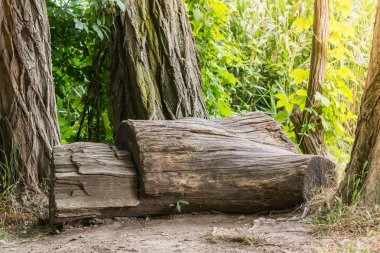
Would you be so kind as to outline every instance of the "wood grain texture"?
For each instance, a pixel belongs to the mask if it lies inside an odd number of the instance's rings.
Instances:
[[[189,210],[214,210],[231,213],[252,213],[267,210],[284,209],[296,206],[304,201],[318,187],[327,183],[326,173],[332,171],[335,165],[327,159],[319,156],[295,154],[295,148],[275,121],[262,113],[258,112],[222,120],[205,120],[197,118],[189,118],[171,121],[148,121],[130,120],[122,122],[119,133],[116,139],[116,144],[119,149],[128,149],[132,153],[139,175],[140,202],[143,206],[144,201],[151,202],[155,197],[174,200],[180,191],[186,193],[186,198],[190,203]],[[143,207],[137,206],[134,212],[146,212]],[[161,210],[166,210],[167,201],[163,201]],[[152,204],[159,211],[159,206]]]
[[[137,177],[130,153],[125,151],[119,151],[105,144],[93,143],[83,143],[79,142],[68,145],[57,146],[54,150],[54,171],[52,181],[50,204],[50,218],[52,224],[74,219],[112,216],[115,209],[119,209],[128,206],[135,206],[139,204],[137,193]]]
[[[162,215],[176,213],[175,208],[169,206],[179,200],[179,193],[186,193],[185,199],[190,205],[182,205],[183,212],[218,211],[228,213],[252,213],[292,208],[313,195],[318,187],[330,183],[326,175],[333,170],[335,165],[325,157],[310,155],[298,155],[296,149],[277,123],[270,117],[262,113],[256,112],[237,117],[215,120],[208,120],[197,118],[187,118],[170,121],[129,120],[122,123],[116,141],[117,148],[110,149],[108,145],[91,143],[77,143],[56,147],[54,154],[54,183],[52,188],[51,211],[52,223],[59,223],[83,218],[129,216]]]

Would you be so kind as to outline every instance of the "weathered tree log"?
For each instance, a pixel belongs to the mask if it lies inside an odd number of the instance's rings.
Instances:
[[[68,145],[57,146],[54,150],[54,171],[51,189],[50,204],[50,219],[52,224],[59,223],[69,220],[98,217],[113,217],[115,210],[128,206],[135,206],[139,204],[137,193],[137,178],[136,171],[129,152],[123,151],[118,151],[105,144],[93,143],[83,143],[79,142]]]
[[[184,200],[188,201],[190,205],[182,205],[182,211],[217,211],[229,213],[251,213],[291,208],[301,203],[313,193],[317,187],[329,183],[326,174],[334,168],[334,164],[325,157],[310,155],[300,155],[296,153],[296,148],[274,120],[262,113],[251,113],[244,116],[220,120],[208,120],[196,118],[188,118],[171,121],[149,121],[129,120],[122,123],[115,143],[119,150],[130,150],[132,155],[125,151],[111,150],[106,144],[88,144],[81,143],[56,147],[54,153],[55,178],[52,193],[52,218],[55,223],[83,218],[98,217],[158,215],[176,213],[175,208],[169,206],[179,201],[179,193],[186,193]],[[140,199],[135,196],[138,190]],[[134,172],[132,157],[136,168]]]
[[[214,210],[231,213],[252,213],[261,211],[291,208],[301,203],[318,187],[328,182],[326,173],[331,172],[335,165],[325,157],[310,155],[299,155],[289,139],[274,120],[262,113],[251,113],[244,116],[220,120],[207,120],[196,118],[189,118],[171,121],[147,121],[131,120],[122,122],[116,141],[118,149],[127,149],[132,153],[139,176],[140,201],[143,205],[145,201],[150,202],[155,198],[175,200],[179,193],[185,193],[190,206],[184,206],[190,210]],[[155,212],[165,213],[167,204],[164,200],[160,212],[158,206]],[[141,207],[140,211],[146,215],[146,210]],[[135,207],[135,213],[139,212],[139,207]]]

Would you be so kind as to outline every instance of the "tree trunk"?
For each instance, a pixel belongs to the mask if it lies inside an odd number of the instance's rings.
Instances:
[[[7,156],[17,153],[18,162],[14,169],[19,169],[20,176],[24,177],[25,183],[29,185],[36,185],[39,179],[48,176],[53,146],[59,143],[60,138],[57,120],[56,107],[51,65],[50,35],[45,2],[41,0],[1,0],[0,5],[0,146]]]
[[[380,53],[380,0],[377,6],[377,10],[372,47],[367,79],[363,96],[361,102],[360,112],[357,124],[356,135],[351,155],[351,159],[346,169],[345,176],[340,187],[340,193],[344,201],[348,203],[358,200],[357,198],[360,194],[366,204],[380,204],[380,120]]]
[[[308,89],[307,95],[306,108],[313,108],[319,115],[322,111],[317,104],[315,98],[316,93],[322,93],[322,86],[325,81],[327,57],[326,39],[328,35],[329,17],[329,0],[315,0],[312,48],[311,65]],[[313,154],[327,156],[325,144],[323,138],[323,128],[319,119],[318,116],[307,111],[302,112],[295,110],[292,114],[291,120],[295,128],[295,133],[301,149],[306,154]],[[309,131],[301,134],[302,126],[304,124],[311,124],[309,123],[316,124],[315,131]]]
[[[115,21],[111,44],[111,98],[113,110],[113,124],[116,133],[121,121],[128,119],[175,119],[190,116],[204,118],[209,118],[202,95],[201,79],[199,61],[193,36],[184,5],[181,0],[126,0],[126,10]]]

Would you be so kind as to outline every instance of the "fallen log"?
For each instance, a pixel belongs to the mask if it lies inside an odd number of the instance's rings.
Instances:
[[[249,213],[290,208],[300,204],[320,186],[329,182],[325,174],[332,171],[335,165],[325,157],[309,155],[301,155],[296,153],[296,149],[277,123],[271,118],[265,114],[257,112],[221,120],[207,120],[196,118],[188,118],[171,121],[152,121],[130,120],[121,123],[115,145],[120,149],[126,149],[132,153],[139,176],[140,201],[143,205],[145,198],[149,202],[158,197],[172,201],[181,193],[185,193],[189,205],[184,207],[188,210],[215,210],[228,213]],[[163,203],[161,214],[167,212],[167,203]],[[138,212],[139,206],[134,209]],[[145,210],[140,211],[145,214]]]
[[[52,191],[52,223],[58,223],[82,218],[101,217],[158,215],[175,213],[176,209],[170,206],[187,201],[188,205],[182,204],[182,211],[216,211],[228,213],[252,213],[291,208],[298,205],[314,193],[316,188],[329,182],[327,175],[335,166],[329,159],[318,156],[297,154],[297,149],[274,120],[262,113],[250,113],[243,116],[219,120],[206,120],[195,118],[188,118],[170,121],[147,121],[129,120],[121,123],[116,140],[117,149],[103,144],[83,143],[60,146],[54,149],[54,177]],[[99,189],[103,189],[107,185],[113,188],[107,189],[107,199],[100,204],[94,204],[93,199],[99,197],[99,192],[89,192],[86,188],[90,185],[94,186],[99,183],[92,180],[99,180],[108,175],[107,184],[103,184]],[[85,190],[87,200],[79,202],[74,192],[79,189]],[[118,176],[110,176],[105,171],[110,171],[117,170]],[[77,153],[83,155],[86,159],[78,158]],[[123,165],[128,173],[121,173]],[[91,179],[88,174],[97,174]],[[101,145],[102,155],[98,153]],[[109,162],[104,163],[103,158]],[[119,153],[123,154],[121,159]]]

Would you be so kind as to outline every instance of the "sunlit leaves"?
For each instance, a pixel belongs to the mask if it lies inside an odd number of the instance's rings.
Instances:
[[[292,71],[289,76],[293,78],[295,83],[295,84],[299,84],[303,83],[303,82],[308,80],[310,71],[308,70],[298,69],[296,69]]]
[[[104,35],[103,33],[97,24],[93,24],[92,27],[93,29],[97,34],[102,41],[104,39]]]
[[[221,109],[226,105],[234,112],[238,113],[248,111],[260,110],[273,115],[277,114],[276,105],[277,101],[273,95],[282,92],[281,87],[289,87],[292,79],[289,74],[295,66],[301,65],[308,59],[311,39],[301,34],[297,34],[289,30],[294,21],[302,16],[309,27],[312,23],[311,18],[303,13],[299,13],[298,8],[307,9],[313,4],[306,2],[289,3],[284,0],[278,1],[270,0],[264,1],[230,0],[186,0],[190,22],[192,26],[201,60],[204,93],[208,110],[213,117],[222,116]],[[223,107],[218,101],[223,100]],[[304,77],[304,83],[308,77]],[[290,108],[290,104],[286,107]]]
[[[313,1],[259,0],[184,0],[188,8],[188,14],[200,57],[203,91],[207,107],[212,117],[223,117],[247,111],[261,110],[275,117],[282,125],[287,134],[296,142],[292,124],[289,119],[293,110],[305,110],[310,65],[313,13]],[[342,153],[341,148],[351,142],[365,76],[366,69],[368,65],[369,51],[372,34],[374,8],[377,0],[335,0],[330,2],[330,26],[326,49],[328,58],[326,77],[322,92],[317,94],[318,110],[311,108],[309,112],[318,116],[325,131],[325,138],[331,150]],[[83,108],[82,89],[89,81],[87,77],[91,67],[91,57],[94,53],[95,41],[102,39],[102,43],[107,43],[107,15],[116,15],[117,9],[125,9],[124,0],[74,0],[66,2],[68,6],[59,8],[49,6],[51,21],[53,40],[53,68],[57,89],[59,117],[63,141],[72,141],[78,126],[79,113]],[[101,125],[105,132],[103,138],[112,139],[109,110],[102,108]],[[303,130],[313,130],[316,126],[305,122]],[[77,93],[69,88],[74,87]],[[107,100],[106,95],[103,102]]]
[[[73,19],[75,23],[75,28],[80,29],[78,30],[83,30],[85,26],[85,24],[81,22],[81,21],[76,18]]]
[[[311,28],[312,26],[312,20],[313,19],[309,18],[300,17],[294,21],[292,25],[298,33],[303,32]]]
[[[198,51],[200,55],[202,69],[203,87],[207,107],[211,115],[215,117],[223,117],[233,115],[233,110],[231,104],[231,96],[237,87],[248,73],[250,61],[250,51],[245,50],[246,48],[243,44],[239,44],[232,35],[236,27],[231,26],[234,13],[222,0],[211,0],[203,1],[187,0],[186,2],[188,9],[189,18],[197,44]]]
[[[221,22],[226,23],[228,20],[228,15],[230,12],[230,8],[227,7],[222,1],[214,0],[210,0],[209,2],[211,9],[212,9],[215,16],[215,19],[219,19]]]
[[[295,105],[296,106],[301,110],[304,110],[307,95],[307,91],[303,89],[299,89],[288,97],[284,94],[277,94],[274,96],[278,99],[276,105],[277,108],[281,108],[284,107],[289,115],[290,115]],[[283,115],[280,116],[283,117]]]
[[[315,100],[323,106],[325,107],[329,107],[331,104],[331,103],[328,98],[324,96],[318,92],[315,95]]]
[[[348,67],[344,66],[342,67],[341,68],[337,70],[337,75],[338,75],[342,78],[347,81],[355,81],[357,80],[355,75]]]
[[[303,89],[299,89],[301,90],[296,91],[296,94],[300,96],[301,97],[307,97],[307,91]]]
[[[228,100],[218,100],[218,108],[221,115],[221,116],[225,117],[232,116],[233,114],[233,113],[230,107],[229,106]]]
[[[203,15],[200,9],[198,8],[194,8],[193,12],[194,20],[198,23],[202,23],[203,19]]]
[[[348,18],[351,14],[351,4],[350,0],[335,0],[334,2],[341,15],[345,18]]]
[[[326,79],[321,93],[317,93],[315,97],[317,104],[316,108],[311,108],[309,112],[319,117],[325,133],[325,139],[330,149],[339,157],[348,155],[341,151],[341,147],[346,147],[351,142],[358,111],[358,103],[365,77],[365,72],[368,65],[369,46],[371,42],[371,31],[367,27],[371,27],[373,11],[376,1],[354,0],[338,0],[330,2],[330,29],[326,47],[328,62],[326,72]],[[291,84],[290,88],[284,84],[280,85],[281,96],[276,95],[276,101],[277,113],[274,117],[283,124],[289,124],[290,109],[291,105],[303,112],[307,94],[306,89],[309,78],[310,61],[302,63],[298,62],[289,73]],[[311,31],[311,25],[308,21],[312,19],[312,11],[306,16],[301,16],[292,23],[292,32],[301,36]],[[315,126],[304,121],[302,131],[312,131]],[[286,127],[288,133],[292,128],[292,124]]]
[[[289,112],[291,112],[293,108],[293,106],[289,101],[289,100],[286,96],[285,94],[276,94],[275,96],[278,100],[276,106],[278,108],[286,107],[284,108]]]

